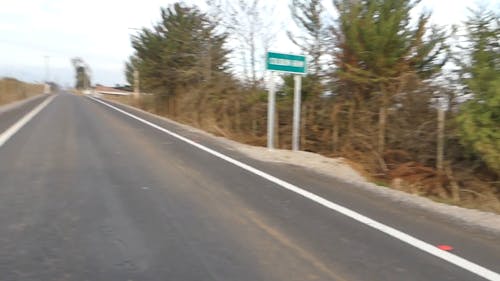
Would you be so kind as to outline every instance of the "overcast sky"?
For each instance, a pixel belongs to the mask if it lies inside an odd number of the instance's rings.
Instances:
[[[159,19],[160,8],[176,1],[172,0],[145,0],[141,1],[101,0],[70,1],[65,0],[0,0],[0,76],[7,76],[29,81],[41,81],[45,78],[44,56],[50,57],[50,79],[64,85],[73,85],[73,70],[70,63],[70,57],[81,56],[91,67],[93,74],[93,83],[112,85],[125,83],[123,72],[124,62],[133,51],[130,45],[130,36],[136,32],[132,28],[149,27]],[[467,16],[467,7],[475,6],[476,0],[423,0],[421,8],[433,11],[432,22],[443,25],[460,24]],[[277,21],[282,23],[285,27],[293,25],[289,15],[288,0],[274,0],[275,9],[279,9]],[[271,49],[280,51],[297,51],[288,41],[284,29]],[[495,9],[500,9],[500,0],[483,1]],[[183,2],[197,5],[204,9],[204,0],[187,0]],[[331,0],[325,0],[326,7],[331,7]]]

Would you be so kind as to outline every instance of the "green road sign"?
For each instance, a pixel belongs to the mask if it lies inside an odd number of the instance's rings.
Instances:
[[[272,52],[268,52],[267,55],[266,66],[267,64],[267,70],[299,74],[305,74],[307,71],[307,64],[305,56],[286,54]]]

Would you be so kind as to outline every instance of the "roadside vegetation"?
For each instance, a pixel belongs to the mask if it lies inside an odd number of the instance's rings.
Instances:
[[[430,22],[432,15],[426,12],[411,18],[420,1],[398,0],[333,0],[337,15],[327,15],[320,0],[294,0],[290,11],[299,31],[287,33],[291,40],[309,57],[309,74],[303,78],[301,132],[301,149],[333,157],[344,157],[355,163],[366,177],[378,183],[443,202],[500,213],[500,29],[499,14],[482,7],[471,9],[469,18],[463,25],[455,27],[434,26]],[[259,71],[263,55],[272,44],[274,32],[265,19],[270,19],[265,1],[221,1],[209,1],[209,11],[177,3],[161,10],[161,19],[152,28],[144,28],[131,38],[134,53],[127,62],[125,73],[130,84],[134,85],[134,71],[140,74],[138,81],[142,93],[139,99],[128,97],[121,100],[157,114],[204,129],[209,132],[248,144],[265,146],[266,140],[266,122],[267,96],[265,75]],[[293,77],[284,74],[277,98],[276,147],[287,149],[291,148]]]
[[[28,83],[12,78],[0,78],[0,105],[8,104],[9,103],[27,98],[43,93],[44,85],[42,84],[36,84]]]

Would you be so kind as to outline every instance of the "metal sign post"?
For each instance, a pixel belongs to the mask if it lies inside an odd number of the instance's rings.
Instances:
[[[306,74],[307,70],[306,56],[268,52],[267,55],[266,69],[271,71],[270,84],[268,100],[268,140],[267,145],[269,150],[274,148],[274,133],[275,111],[275,95],[273,71],[295,74],[294,79],[294,105],[293,122],[292,145],[292,149],[295,151],[299,150],[300,126],[301,81],[301,75]]]
[[[274,149],[274,133],[275,101],[274,77],[274,76],[273,72],[271,72],[270,75],[270,84],[268,98],[268,119],[267,130],[268,134],[267,141],[267,146],[270,150]]]
[[[294,151],[298,151],[299,149],[300,125],[301,99],[301,76],[299,75],[295,75],[294,78],[294,100],[293,121],[292,144],[292,150]]]

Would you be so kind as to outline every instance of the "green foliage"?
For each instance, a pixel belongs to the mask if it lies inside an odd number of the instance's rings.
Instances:
[[[303,101],[309,100],[312,95],[320,93],[320,84],[317,78],[314,74],[309,74],[302,77],[301,88],[301,97]],[[294,91],[294,75],[284,75],[283,78],[284,82],[279,92],[282,94],[283,99],[293,99]]]
[[[143,91],[153,93],[160,97],[172,97],[189,89],[209,84],[213,79],[222,75],[228,76],[227,56],[228,52],[224,47],[227,35],[217,33],[215,23],[210,22],[207,17],[196,8],[177,3],[161,10],[161,20],[151,29],[144,28],[138,35],[132,38],[132,43],[135,53],[126,64],[125,72],[130,83],[133,78],[133,71],[137,69],[140,73],[140,81]]]
[[[416,25],[411,23],[410,12],[420,1],[400,0],[364,0],[360,1],[342,0],[334,0],[334,4],[339,13],[339,17],[335,28],[332,30],[339,48],[334,54],[339,67],[336,73],[337,78],[346,83],[357,85],[371,85],[392,84],[407,73],[416,72],[423,78],[427,78],[438,71],[445,62],[447,57],[442,55],[448,48],[445,43],[446,35],[435,28],[428,29],[429,14],[422,14],[419,18]]]
[[[133,76],[134,70],[135,70],[139,68],[139,59],[135,56],[131,55],[133,56],[130,56],[128,61],[126,62],[125,67],[125,76],[127,81],[129,85],[134,85],[134,74]]]
[[[500,44],[500,29],[499,16],[480,8],[476,11],[472,11],[473,15],[466,23],[470,45],[466,50],[470,59],[469,63],[463,65],[464,84],[474,97],[461,107],[461,112],[457,119],[459,124],[461,141],[483,160],[493,171],[500,175]]]
[[[378,116],[378,124],[371,124],[371,128],[377,126],[377,134],[370,133],[371,139],[362,146],[369,147],[376,140],[380,166],[382,172],[388,170],[381,157],[386,152],[386,132],[389,122],[389,110],[396,102],[393,98],[399,94],[410,94],[406,89],[408,82],[416,76],[420,79],[426,79],[439,72],[449,56],[447,54],[448,47],[446,43],[447,36],[444,31],[440,31],[435,27],[429,27],[430,14],[421,14],[415,24],[410,16],[411,12],[420,1],[404,0],[334,0],[333,3],[339,14],[332,32],[337,48],[333,48],[334,65],[338,66],[333,71],[332,79],[336,100],[344,103],[346,99],[350,107],[348,131],[349,136],[354,129],[354,110],[358,107],[365,111],[375,112]]]
[[[295,36],[288,31],[288,36],[292,42],[310,57],[309,66],[309,72],[313,75],[319,77],[322,73],[322,65],[321,58],[325,55],[328,41],[327,26],[322,19],[322,15],[324,8],[320,0],[309,0],[305,1],[301,0],[293,0],[289,7],[292,13],[292,17],[300,29],[304,30],[304,36]]]

